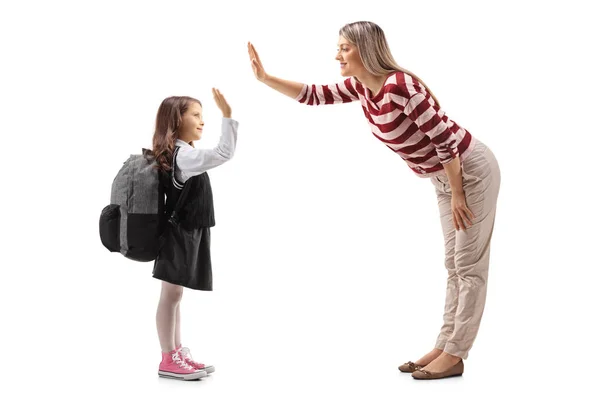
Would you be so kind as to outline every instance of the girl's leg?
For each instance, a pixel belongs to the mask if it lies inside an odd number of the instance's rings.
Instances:
[[[174,335],[174,340],[175,348],[177,348],[181,347],[181,324],[180,303],[178,303],[176,307],[176,319]]]
[[[177,315],[177,309],[183,293],[183,287],[163,281],[160,298],[156,315],[156,322],[160,345],[163,353],[169,353],[175,349],[175,335]]]

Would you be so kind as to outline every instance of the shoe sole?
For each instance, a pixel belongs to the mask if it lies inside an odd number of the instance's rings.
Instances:
[[[211,373],[215,372],[215,367],[213,366],[210,366],[206,367],[202,369],[201,370],[201,371],[205,371],[207,374],[211,374]]]
[[[207,373],[204,371],[197,371],[193,373],[187,374],[181,374],[173,373],[165,371],[159,371],[158,373],[159,377],[174,379],[187,381],[188,380],[197,380],[207,376]]]
[[[424,378],[414,377],[413,375],[413,379],[420,380],[434,380],[445,379],[454,377],[458,377],[464,375],[461,373],[457,373],[459,374],[453,374],[440,377],[430,378]]]

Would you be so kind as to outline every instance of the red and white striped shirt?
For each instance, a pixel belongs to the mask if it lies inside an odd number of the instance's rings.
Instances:
[[[305,85],[296,100],[303,104],[312,105],[341,104],[359,100],[371,127],[372,133],[389,148],[402,157],[416,174],[421,177],[427,177],[444,174],[443,164],[450,162],[459,154],[462,162],[470,153],[474,147],[476,140],[469,132],[448,118],[435,102],[433,98],[419,82],[404,72],[394,72],[389,75],[379,93],[375,96],[355,78],[351,77],[337,84],[325,85]]]

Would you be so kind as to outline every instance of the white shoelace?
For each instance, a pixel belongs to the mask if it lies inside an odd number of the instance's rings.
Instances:
[[[176,364],[185,369],[189,370],[193,370],[194,368],[188,364],[183,360],[180,358],[178,353],[173,353],[172,355],[172,359]]]
[[[182,347],[180,350],[180,352],[184,358],[185,359],[192,359],[190,349],[186,347]]]

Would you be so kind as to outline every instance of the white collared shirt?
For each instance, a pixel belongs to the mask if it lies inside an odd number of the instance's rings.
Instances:
[[[174,143],[180,148],[177,155],[176,160],[177,165],[176,178],[179,182],[184,183],[190,178],[203,173],[224,163],[232,158],[234,154],[237,140],[237,129],[239,124],[236,120],[224,117],[222,120],[222,127],[220,140],[217,146],[212,149],[198,149],[179,139]]]

